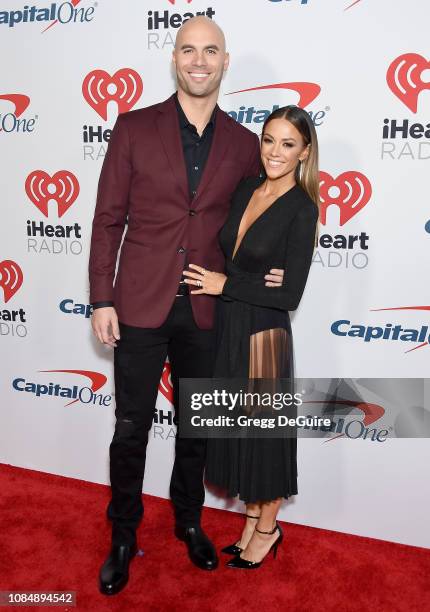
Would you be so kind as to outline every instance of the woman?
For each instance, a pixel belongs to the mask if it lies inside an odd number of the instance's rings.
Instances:
[[[290,105],[274,111],[267,119],[263,127],[261,147],[261,157],[265,172],[265,178],[252,178],[242,181],[234,194],[228,219],[220,233],[220,243],[226,258],[226,274],[209,271],[190,263],[191,271],[185,272],[189,284],[198,286],[194,294],[220,295],[217,321],[219,338],[214,376],[218,378],[293,378],[292,336],[288,312],[297,308],[304,290],[312,258],[318,215],[318,146],[316,132],[309,115],[299,107]],[[276,519],[282,499],[297,494],[296,438],[257,439],[245,438],[209,440],[206,476],[208,481],[225,488],[230,496],[239,495],[246,505],[246,520],[239,542],[222,550],[236,556],[227,564],[231,567],[250,569],[258,568],[269,551],[273,550],[274,556],[283,536]],[[265,285],[264,275],[268,268],[285,268],[284,284],[280,287]]]

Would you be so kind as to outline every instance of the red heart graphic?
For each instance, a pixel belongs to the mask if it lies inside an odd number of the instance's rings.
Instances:
[[[171,377],[171,366],[169,362],[165,362],[161,379],[159,385],[158,389],[166,398],[173,406],[173,389]]]
[[[61,170],[55,173],[52,177],[42,170],[36,170],[28,175],[25,184],[25,189],[29,198],[45,217],[49,216],[48,204],[50,200],[55,200],[57,204],[59,218],[61,218],[73,204],[79,194],[80,189],[78,180],[74,174],[66,170]],[[48,191],[49,185],[54,185],[55,188],[52,193]]]
[[[328,207],[333,204],[339,207],[340,213],[340,227],[345,224],[363,208],[367,205],[372,194],[372,190],[371,183],[365,175],[356,171],[348,171],[341,174],[335,179],[328,173],[322,171],[319,173],[320,179],[320,199],[321,203],[320,210],[320,221],[324,226],[326,223],[326,212]],[[335,197],[329,196],[329,191],[331,187],[337,187],[340,193]]]
[[[20,288],[23,282],[23,274],[22,270],[18,264],[11,260],[5,260],[0,263],[0,285],[3,289],[5,303],[7,303]]]
[[[423,71],[430,68],[430,63],[421,55],[412,53],[408,53],[400,56],[391,63],[388,69],[386,77],[387,83],[391,90],[409,110],[416,114],[417,110],[419,93],[425,89],[430,89],[430,83],[422,82],[421,75]]]
[[[92,108],[101,116],[103,120],[107,121],[107,108],[110,101],[117,102],[119,114],[131,110],[142,94],[143,88],[142,80],[139,74],[134,70],[130,68],[122,68],[115,73],[112,77],[104,70],[95,70],[91,72],[85,77],[82,87],[82,92],[85,99]],[[111,84],[115,87],[115,91],[111,93],[108,92],[108,88]]]

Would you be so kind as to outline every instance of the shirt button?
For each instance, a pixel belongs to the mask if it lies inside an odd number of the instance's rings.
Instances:
[[[195,166],[194,169],[196,171],[200,170],[199,169],[199,166]]]
[[[193,196],[197,195],[196,194],[196,190],[193,190],[192,193]]]
[[[177,252],[179,254],[185,253],[185,249],[186,248],[180,247]]]
[[[194,210],[189,210],[189,216],[194,216],[196,215],[196,211]]]

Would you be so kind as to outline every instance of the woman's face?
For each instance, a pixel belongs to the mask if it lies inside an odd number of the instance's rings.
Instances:
[[[268,123],[262,136],[261,147],[261,154],[262,162],[269,179],[278,179],[288,175],[294,176],[294,173],[299,161],[307,158],[309,151],[309,146],[306,146],[302,136],[292,123],[284,118],[278,118],[272,120]]]

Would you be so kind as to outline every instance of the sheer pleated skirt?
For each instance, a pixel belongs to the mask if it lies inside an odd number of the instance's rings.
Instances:
[[[245,503],[250,503],[273,500],[281,497],[286,498],[297,493],[297,438],[261,438],[244,437],[244,438],[208,439],[207,456],[206,480],[225,490],[228,496],[233,497],[239,496]],[[288,313],[265,308],[253,307],[251,333],[249,337],[249,365],[248,370],[250,379],[272,379],[283,378],[291,380],[289,392],[294,393],[293,384],[294,379],[293,364],[293,345],[291,329]],[[219,310],[218,325],[224,325],[224,316],[229,316],[228,305],[221,304]],[[254,387],[259,383],[254,381]]]

